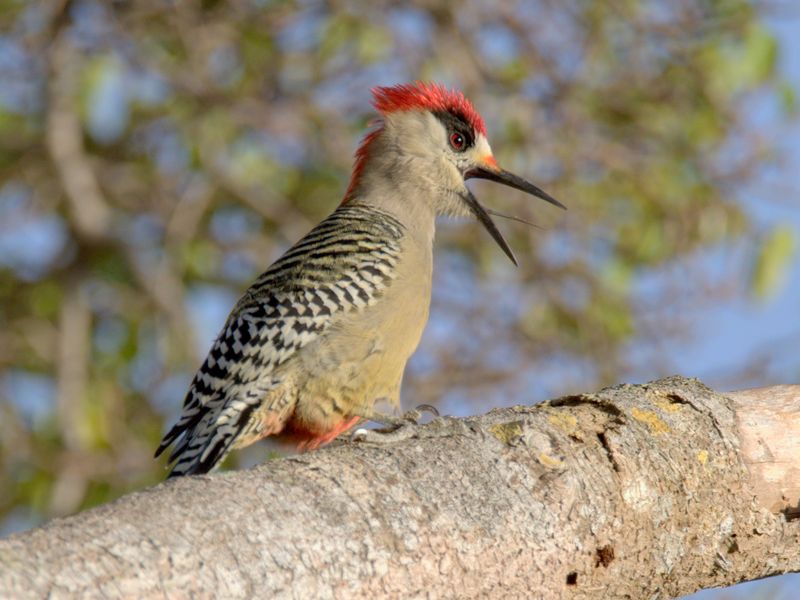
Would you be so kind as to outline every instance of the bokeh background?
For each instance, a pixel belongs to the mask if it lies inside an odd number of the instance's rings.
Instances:
[[[442,223],[437,238],[433,313],[423,341],[406,374],[404,404],[431,402],[450,414],[462,415],[625,381],[644,381],[676,372],[724,389],[796,381],[800,372],[800,268],[798,260],[800,141],[797,96],[800,79],[800,5],[790,2],[722,0],[537,0],[499,2],[251,0],[213,1],[0,0],[0,536],[158,482],[165,470],[151,455],[165,427],[176,418],[188,383],[238,295],[261,271],[336,206],[346,186],[353,152],[371,117],[369,88],[422,78],[462,88],[483,113],[499,163],[530,178],[569,206],[567,214],[492,183],[474,185],[485,205],[536,223],[500,222],[521,262],[516,270],[475,223]],[[697,596],[705,600],[726,597],[797,598],[800,577],[790,576]],[[261,444],[231,458],[230,467],[263,461],[273,450]]]

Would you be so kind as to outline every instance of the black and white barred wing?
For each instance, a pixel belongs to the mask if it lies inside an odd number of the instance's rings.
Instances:
[[[374,303],[391,280],[398,255],[401,226],[385,217],[376,224],[375,217],[364,209],[341,207],[287,253],[256,281],[233,311],[193,380],[184,402],[182,417],[165,436],[156,452],[156,457],[175,442],[169,462],[177,461],[171,475],[207,472],[216,466],[231,448],[236,439],[247,427],[253,411],[260,407],[270,392],[282,384],[274,371],[325,331],[338,315],[354,310],[361,310]]]

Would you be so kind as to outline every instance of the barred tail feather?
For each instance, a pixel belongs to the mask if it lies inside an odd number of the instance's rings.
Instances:
[[[233,448],[237,439],[247,430],[253,411],[258,408],[259,403],[251,403],[234,413],[231,406],[215,419],[213,423],[203,422],[200,431],[196,430],[189,432],[173,451],[170,457],[170,462],[177,461],[168,477],[208,473],[216,468]]]

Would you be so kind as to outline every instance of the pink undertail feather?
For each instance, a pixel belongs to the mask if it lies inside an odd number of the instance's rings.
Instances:
[[[352,418],[341,421],[332,429],[323,433],[316,431],[311,431],[296,426],[287,428],[284,432],[284,436],[289,440],[297,443],[297,449],[302,452],[314,450],[333,441],[338,436],[354,426],[361,420],[361,417],[352,417]]]

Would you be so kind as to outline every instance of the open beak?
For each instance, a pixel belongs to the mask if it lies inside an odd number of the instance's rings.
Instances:
[[[475,178],[488,180],[503,184],[535,196],[563,209],[567,210],[565,206],[535,185],[520,177],[498,167],[492,158],[484,164],[471,169],[465,173],[465,179]],[[468,189],[463,198],[476,217],[483,225],[516,267],[518,263],[512,251],[488,213],[480,204],[472,193]]]

